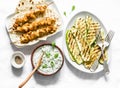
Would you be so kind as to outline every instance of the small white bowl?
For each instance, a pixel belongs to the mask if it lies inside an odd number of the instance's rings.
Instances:
[[[11,61],[11,65],[15,68],[22,68],[24,66],[25,62],[25,57],[23,53],[19,51],[15,51],[12,56]]]

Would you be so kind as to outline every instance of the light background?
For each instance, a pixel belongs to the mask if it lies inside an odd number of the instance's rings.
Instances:
[[[88,74],[81,71],[79,71],[73,67],[66,61],[65,62],[63,67],[60,72],[55,75],[50,77],[46,77],[35,74],[24,87],[25,88],[74,88],[89,88],[120,88],[120,1],[118,0],[54,0],[60,12],[63,19],[64,23],[66,23],[67,19],[75,12],[84,11],[88,11],[96,15],[103,23],[107,30],[107,31],[111,29],[115,31],[115,35],[112,41],[111,48],[111,55],[110,74],[106,77],[105,78],[104,73],[92,74]],[[33,50],[39,43],[33,46],[20,49],[16,48],[14,45],[10,44],[10,41],[7,33],[5,27],[5,18],[15,10],[16,5],[17,5],[19,0],[0,0],[0,88],[17,88],[18,86],[32,70],[31,64],[30,61],[30,55]],[[12,53],[17,50],[19,50],[23,52],[26,56],[26,63],[23,69],[18,70],[11,67],[10,60]],[[50,41],[51,41],[55,40],[57,45],[62,49],[62,38],[63,32],[60,32],[60,33],[48,39]],[[71,12],[71,8],[74,4],[76,6],[75,11]],[[68,16],[64,16],[63,13],[65,10]],[[62,30],[65,30],[65,24],[63,28]]]

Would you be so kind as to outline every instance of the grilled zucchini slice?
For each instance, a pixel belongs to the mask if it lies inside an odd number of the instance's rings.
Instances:
[[[67,46],[70,56],[72,56],[72,58],[70,58],[78,64],[81,64],[83,62],[81,56],[80,55],[80,51],[78,47],[77,43],[71,31],[69,29],[66,33],[66,40]]]

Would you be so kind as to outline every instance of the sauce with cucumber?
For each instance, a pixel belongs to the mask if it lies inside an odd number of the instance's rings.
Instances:
[[[40,47],[34,52],[33,56],[33,60],[34,62],[33,63],[35,66],[40,56],[40,53],[41,55],[43,51],[44,53],[42,60],[42,63],[38,70],[40,72],[44,74],[50,74],[54,73],[61,67],[63,58],[60,51],[57,47],[53,47],[52,45],[44,45]]]

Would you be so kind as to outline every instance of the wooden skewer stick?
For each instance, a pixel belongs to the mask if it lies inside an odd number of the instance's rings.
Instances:
[[[35,72],[39,67],[40,66],[42,62],[42,58],[44,54],[44,51],[39,60],[40,61],[38,61],[36,66],[33,70],[27,77],[19,86],[18,88],[22,88],[29,80]]]
[[[48,6],[54,3],[55,2],[51,2],[46,5]]]

